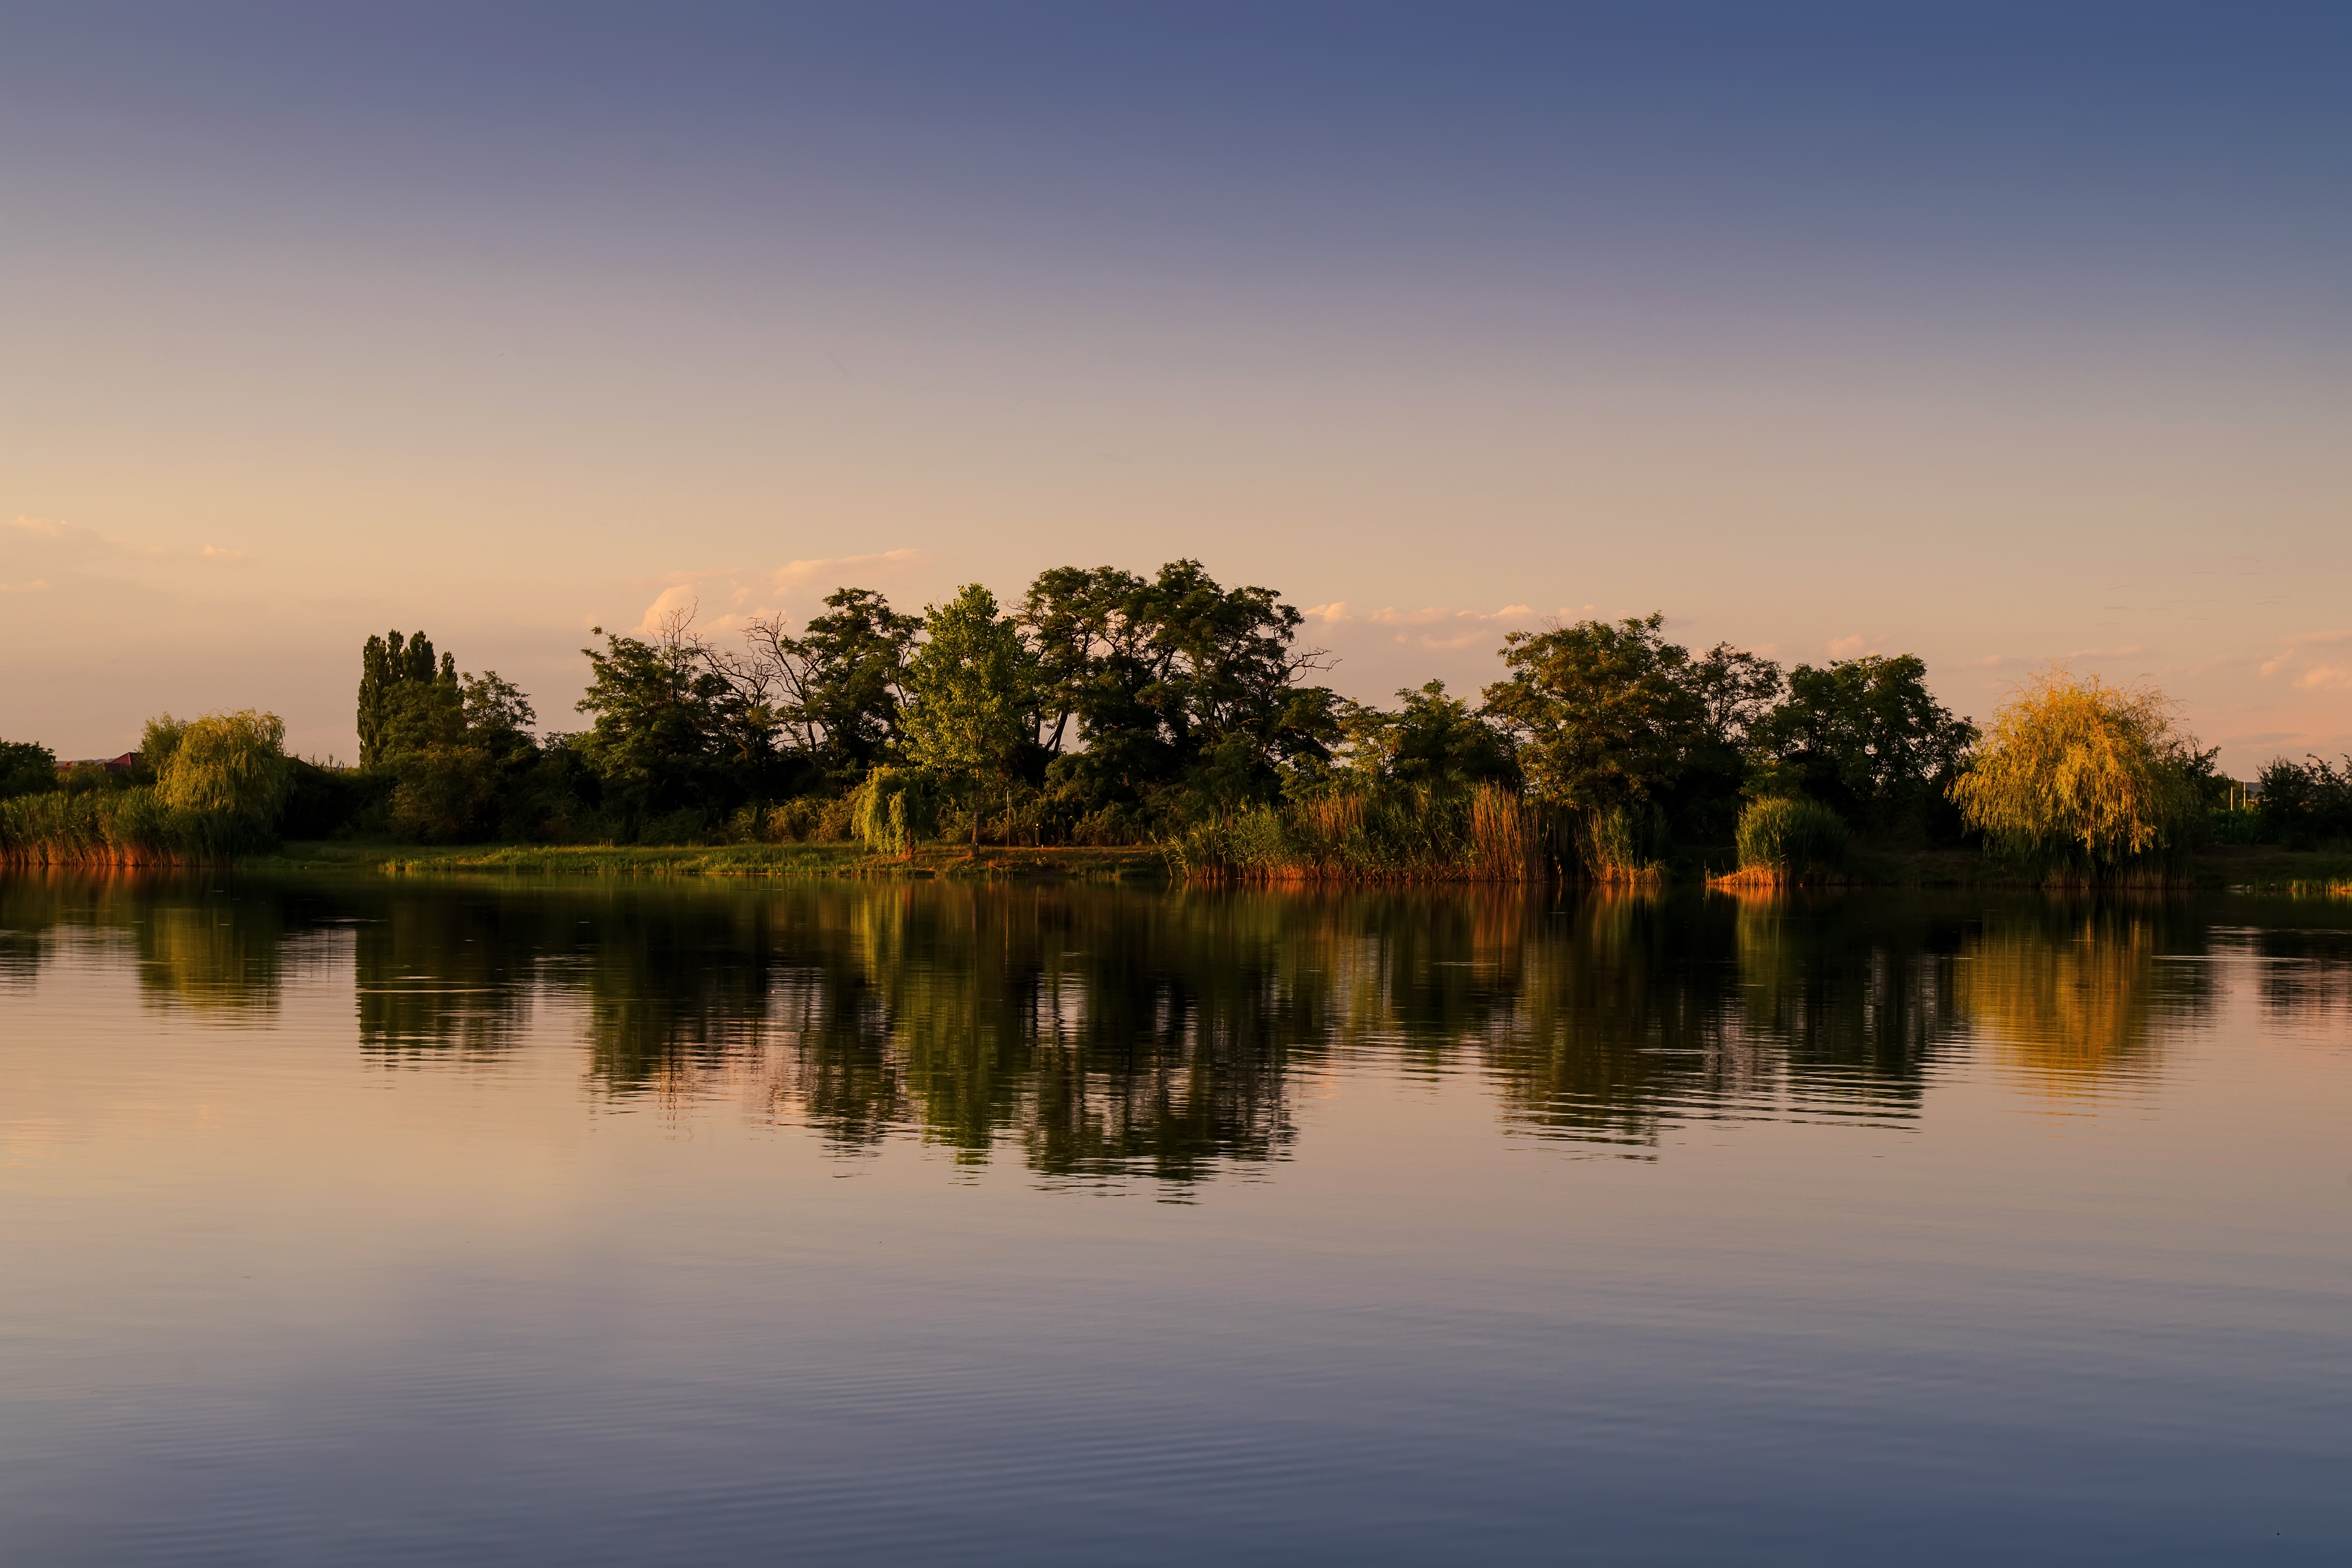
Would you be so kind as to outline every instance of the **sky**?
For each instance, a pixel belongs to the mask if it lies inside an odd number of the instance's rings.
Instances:
[[[1948,706],[1984,720],[2015,681],[2048,662],[2162,689],[2241,777],[2274,755],[2352,751],[2352,16],[2341,5],[897,5],[11,6],[0,27],[0,732],[80,758],[127,750],[151,713],[269,708],[302,752],[351,759],[360,643],[396,626],[524,685],[547,729],[574,729],[591,627],[630,631],[680,607],[721,641],[753,613],[804,618],[845,584],[917,609],[977,580],[1011,600],[1045,567],[1201,560],[1219,580],[1278,589],[1348,696],[1493,681],[1507,630],[1661,611],[1677,641],[1752,647],[1787,663],[1914,651]]]

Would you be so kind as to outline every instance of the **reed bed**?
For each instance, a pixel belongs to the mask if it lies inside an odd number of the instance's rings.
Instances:
[[[1607,884],[1654,885],[1665,880],[1668,836],[1664,816],[1654,806],[1636,808],[1619,805],[1591,809],[1567,819],[1570,831],[1566,834],[1584,875],[1592,881]]]
[[[1739,866],[1733,875],[1717,879],[1720,884],[1756,888],[1783,887],[1838,878],[1843,870],[1850,839],[1848,826],[1834,812],[1812,801],[1789,797],[1773,797],[1751,802],[1742,812],[1735,830]]]
[[[0,801],[0,866],[176,867],[225,862],[239,853],[268,847],[274,839],[241,815],[166,805],[155,790],[141,787],[112,793],[31,795]]]
[[[1401,883],[1534,881],[1549,876],[1551,859],[1544,827],[1535,808],[1507,789],[1486,784],[1469,792],[1444,793],[1417,789],[1337,793],[1289,803],[1286,807],[1255,806],[1193,828],[1163,847],[1173,870],[1188,881],[1213,883],[1346,882]]]

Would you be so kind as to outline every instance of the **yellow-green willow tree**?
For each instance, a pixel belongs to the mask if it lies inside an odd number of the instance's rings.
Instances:
[[[1948,792],[1967,825],[1983,833],[1990,847],[2025,862],[2049,882],[2165,881],[2190,847],[2200,811],[2194,741],[2177,728],[2171,701],[2149,687],[2122,689],[2057,668],[2029,679],[1998,711],[1982,745]]]

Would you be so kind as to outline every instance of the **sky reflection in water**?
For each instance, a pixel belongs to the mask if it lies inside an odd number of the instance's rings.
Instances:
[[[1079,889],[14,878],[0,881],[1,1557],[15,1560],[634,1561],[652,1555],[970,1560],[1428,1560],[1471,1552],[1629,1560],[2059,1557],[2108,1550],[2181,1562],[2252,1550],[2333,1560],[2352,1543],[2352,904],[1864,894],[1801,900],[1520,893],[1140,894]]]

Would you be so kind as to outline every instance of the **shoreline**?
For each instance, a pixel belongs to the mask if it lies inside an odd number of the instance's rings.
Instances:
[[[1140,886],[1181,886],[1184,879],[1157,846],[1075,847],[926,845],[908,858],[879,857],[846,841],[697,846],[525,845],[427,846],[332,841],[291,842],[272,852],[198,864],[126,866],[118,861],[11,859],[5,870],[140,870],[345,871],[393,876],[472,875],[773,879],[815,880],[1033,880]],[[1736,895],[1768,895],[1868,888],[2035,888],[1975,851],[1963,849],[1859,850],[1846,871],[1819,879],[1771,879],[1730,868],[1728,848],[1697,852],[1666,868],[1664,875],[1614,886],[1654,888],[1697,887]],[[2352,896],[2352,851],[2223,846],[2198,852],[2189,880],[2173,887],[2115,889],[2147,892],[2246,890],[2316,895]],[[1526,882],[1327,876],[1215,885],[1333,888],[1525,886]]]

